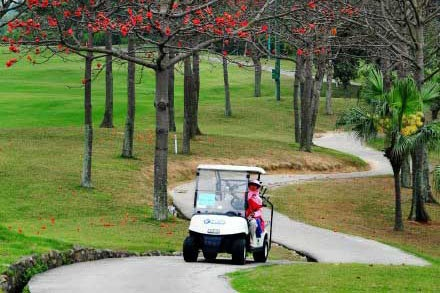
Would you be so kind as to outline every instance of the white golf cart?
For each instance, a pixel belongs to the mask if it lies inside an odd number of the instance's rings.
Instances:
[[[271,245],[273,206],[264,195],[267,189],[263,186],[260,191],[260,196],[263,200],[263,206],[269,205],[271,209],[270,219],[265,216],[266,228],[251,241],[250,237],[248,220],[246,218],[245,213],[247,206],[248,182],[253,179],[260,180],[260,176],[265,173],[264,169],[257,167],[222,165],[199,165],[197,169],[197,176],[194,201],[194,211],[189,228],[189,235],[183,243],[183,255],[186,262],[196,262],[200,249],[207,261],[215,260],[217,254],[225,252],[232,254],[232,261],[236,264],[245,264],[247,252],[252,252],[255,262],[266,262]]]

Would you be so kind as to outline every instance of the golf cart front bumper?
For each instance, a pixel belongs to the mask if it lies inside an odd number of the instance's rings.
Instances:
[[[248,235],[249,233],[247,220],[243,217],[222,215],[215,215],[195,214],[191,219],[189,230],[192,232],[204,235],[219,236],[242,234]]]

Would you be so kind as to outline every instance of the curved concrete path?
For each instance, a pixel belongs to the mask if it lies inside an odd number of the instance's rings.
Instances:
[[[196,263],[185,263],[182,257],[135,257],[123,259],[111,259],[75,264],[51,270],[33,277],[29,284],[31,293],[71,292],[92,293],[104,292],[109,293],[124,292],[128,293],[137,292],[208,292],[213,293],[234,292],[229,285],[224,275],[235,270],[253,268],[257,264],[250,263],[245,266],[235,266],[230,264],[230,260],[219,260],[215,263],[206,263],[201,259]],[[339,263],[358,263],[428,265],[426,261],[403,252],[393,247],[378,242],[319,228],[292,220],[281,214],[275,212],[273,237],[274,241],[294,250],[298,251],[320,262]],[[390,174],[391,170],[381,153],[365,147],[345,133],[335,133],[325,135],[315,140],[315,144],[343,151],[360,157],[369,163],[372,167],[370,171],[363,172],[332,174],[284,175],[269,175],[262,178],[265,183],[272,187],[276,187],[308,180],[321,180],[360,177]],[[172,191],[175,204],[188,219],[192,215],[193,191],[194,187],[193,183],[188,183],[179,186]],[[287,262],[267,262],[271,264],[281,264]]]
[[[334,263],[352,263],[408,265],[428,265],[429,263],[422,259],[404,252],[396,248],[375,241],[316,227],[292,220],[282,214],[275,212],[273,223],[273,240],[277,243],[299,252],[319,262]],[[353,137],[346,133],[328,133],[314,140],[315,145],[334,149],[357,156],[369,163],[372,168],[368,171],[362,172],[323,174],[289,175],[264,175],[261,180],[270,187],[278,187],[303,181],[352,178],[393,174],[388,161],[383,157],[382,153],[367,147]],[[191,218],[194,190],[194,183],[192,182],[177,187],[171,192],[176,206],[187,218]]]
[[[33,277],[29,284],[31,293],[118,293],[122,292],[129,293],[159,292],[164,293],[186,292],[197,293],[215,293],[234,292],[228,284],[224,274],[240,269],[255,267],[255,263],[244,266],[237,266],[231,265],[229,260],[219,260],[215,263],[206,263],[202,261],[195,263],[185,263],[182,257],[132,257],[123,259],[108,259],[90,262],[79,263],[54,269]],[[272,262],[278,264],[283,262]]]

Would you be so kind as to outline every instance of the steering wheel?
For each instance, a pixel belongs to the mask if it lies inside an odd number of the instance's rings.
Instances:
[[[237,216],[237,213],[233,211],[229,211],[225,214],[228,216]]]
[[[245,204],[244,199],[237,196],[233,195],[233,199],[231,201],[231,205],[234,209],[239,210],[245,209],[244,208]]]

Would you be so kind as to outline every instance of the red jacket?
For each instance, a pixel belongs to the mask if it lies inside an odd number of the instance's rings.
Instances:
[[[260,224],[263,231],[264,229],[264,221],[262,217],[262,206],[263,208],[262,200],[259,195],[259,191],[249,191],[248,194],[248,207],[246,211],[246,217],[252,216],[254,218],[260,220]]]

